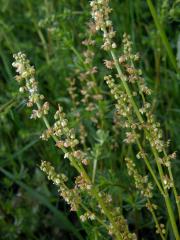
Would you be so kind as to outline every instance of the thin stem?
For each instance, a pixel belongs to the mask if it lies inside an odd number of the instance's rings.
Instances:
[[[169,166],[168,169],[169,176],[171,181],[172,181],[173,185],[173,191],[175,198],[178,210],[179,220],[180,222],[180,202],[177,192],[174,182],[173,176],[171,168],[171,166]],[[159,158],[158,154],[159,155],[157,151],[152,147],[152,145],[151,143],[152,150],[155,157],[156,160],[157,158],[157,165],[159,165],[158,168],[162,168],[160,164],[159,163],[158,158]],[[166,149],[164,147],[163,152],[164,156],[167,157]],[[141,93],[141,95],[143,100],[143,102],[145,98],[143,93]],[[148,135],[150,134],[146,131],[144,132]],[[139,92],[140,90],[139,84],[138,83]],[[163,172],[162,170],[159,171]]]
[[[157,218],[153,209],[149,210],[151,211],[152,216],[157,228],[160,235],[162,239],[163,240],[165,240],[166,239],[162,232],[162,231]],[[150,201],[147,202],[150,203]]]
[[[180,238],[178,230],[174,216],[173,210],[171,204],[167,190],[166,191],[165,200],[168,211],[169,216],[171,223],[175,238],[177,239],[175,240],[180,240]]]
[[[180,200],[178,195],[177,192],[174,182],[173,176],[172,172],[171,167],[168,167],[169,177],[170,175],[170,180],[172,181],[173,185],[173,191],[175,198],[177,206],[179,219],[180,222]]]
[[[155,173],[154,172],[146,156],[144,155],[143,154],[143,158],[147,167],[153,178],[155,182],[158,187],[160,192],[161,192],[162,196],[164,196],[164,191],[161,186],[161,185],[158,180]],[[138,139],[136,137],[137,144],[141,152],[143,150],[141,145]]]
[[[122,81],[124,87],[130,100],[136,114],[140,122],[141,123],[145,122],[144,121],[142,117],[134,100],[130,90],[127,83],[126,84],[126,79],[124,75],[121,70],[121,69],[119,65],[116,57],[114,51],[111,51],[111,54],[113,59],[118,73],[120,78]]]
[[[151,0],[146,0],[152,16],[154,20],[154,22],[158,31],[159,31],[160,36],[166,50],[168,54],[170,61],[172,65],[176,72],[177,71],[178,71],[176,60],[175,56],[174,55],[170,45],[168,39],[158,18],[158,16],[156,12],[155,8]]]
[[[100,204],[101,207],[104,212],[112,224],[114,229],[115,229],[115,233],[117,240],[123,240],[122,235],[121,237],[121,233],[119,233],[119,230],[114,220],[112,214],[111,216],[111,212],[108,211],[102,199],[99,195],[99,191],[96,189],[94,189],[93,192],[94,195]]]
[[[145,154],[147,153],[144,153],[143,156],[143,158],[148,169],[154,180],[156,184],[159,189],[160,193],[161,191],[162,196],[164,196],[164,191],[161,185],[158,180],[154,171],[151,166],[151,164],[150,164],[148,159],[147,158]],[[140,142],[136,136],[136,140],[135,138],[138,147],[141,152],[143,152],[143,147],[142,147]],[[133,122],[132,121],[129,116],[128,119],[129,123]],[[133,129],[133,133],[136,134],[136,133]]]
[[[104,220],[102,220],[97,216],[95,216],[95,219],[103,226],[108,230],[109,230],[109,226],[102,221]],[[80,203],[81,207],[87,212],[91,213],[91,211],[82,203]]]
[[[96,156],[93,163],[93,167],[92,180],[93,184],[95,180],[96,171],[97,167],[97,162],[98,158]]]

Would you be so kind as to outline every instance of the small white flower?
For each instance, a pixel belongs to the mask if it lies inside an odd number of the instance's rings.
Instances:
[[[112,43],[112,47],[114,50],[117,46],[116,43]]]

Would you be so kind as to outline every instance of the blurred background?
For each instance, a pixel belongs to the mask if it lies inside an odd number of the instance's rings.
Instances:
[[[14,78],[15,74],[12,64],[13,60],[12,55],[20,51],[25,52],[35,67],[37,77],[41,91],[54,108],[60,102],[68,112],[71,105],[67,88],[69,83],[67,79],[76,68],[81,66],[73,49],[81,54],[83,48],[81,43],[84,38],[90,16],[89,1],[85,0],[0,0],[0,239],[4,240],[27,239],[39,240],[48,239],[54,240],[59,239],[86,239],[86,229],[79,221],[75,213],[69,213],[69,208],[59,196],[56,188],[46,178],[39,168],[41,159],[51,161],[59,170],[63,170],[71,179],[74,173],[68,169],[68,164],[64,161],[60,151],[55,148],[51,141],[45,143],[39,139],[43,127],[40,121],[33,121],[29,119],[29,111],[26,107],[26,102],[18,93],[18,87]],[[113,0],[111,5],[114,10],[112,16],[117,35],[119,46],[122,35],[125,31],[130,34],[134,43],[134,50],[141,53],[141,64],[146,82],[154,91],[153,96],[157,117],[162,124],[167,139],[172,139],[171,148],[180,151],[180,134],[179,130],[180,118],[179,76],[174,61],[180,62],[180,35],[179,31],[180,11],[179,1],[158,0],[154,1],[157,14],[162,27],[162,31],[166,34],[172,54],[164,46],[164,41],[152,17],[151,12],[146,1],[136,0]],[[104,52],[100,50],[101,37],[97,35],[96,40],[97,44],[96,61],[99,71],[98,78],[103,79],[104,72],[103,59]],[[180,178],[177,171],[180,166],[179,159],[177,157],[175,171],[177,182],[180,182]]]

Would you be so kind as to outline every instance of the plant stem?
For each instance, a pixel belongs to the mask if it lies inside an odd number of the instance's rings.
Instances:
[[[126,78],[122,72],[117,60],[116,56],[115,55],[114,51],[111,50],[111,54],[113,59],[118,73],[120,78],[122,81],[123,85],[130,100],[136,114],[140,122],[141,123],[145,122],[144,121],[142,117],[134,100],[130,90],[127,83],[126,82]]]
[[[92,179],[92,183],[94,183],[95,179],[96,172],[97,166],[97,162],[98,158],[96,156],[93,163],[93,168]]]
[[[114,234],[115,234],[117,240],[123,240],[120,233],[119,234],[119,229],[118,229],[116,224],[111,214],[111,213],[105,205],[102,198],[99,196],[99,192],[101,192],[96,188],[92,188],[92,194],[96,199],[101,207],[104,213],[107,217],[115,230]],[[84,168],[81,163],[78,165],[73,157],[69,157],[70,161],[72,164],[80,174],[82,174],[84,178],[85,178],[87,182],[91,184],[91,181]],[[50,125],[47,118],[44,115],[43,118],[42,118],[47,128],[50,129]],[[52,136],[55,142],[58,142],[58,138],[56,136]],[[41,105],[40,102],[37,102],[37,105],[38,109],[41,109]],[[62,151],[65,153],[68,151],[64,148],[62,148]]]
[[[164,237],[160,226],[157,218],[153,209],[151,209],[151,212],[152,216],[157,228],[160,235],[162,239],[163,240],[165,240],[165,235]],[[150,203],[149,199],[148,202],[149,203]]]
[[[174,55],[170,45],[168,39],[158,18],[158,16],[156,12],[155,8],[151,0],[146,0],[152,16],[157,29],[158,30],[161,37],[161,39],[168,54],[170,61],[172,65],[176,72],[177,71],[178,71],[176,60],[175,56]]]
[[[152,146],[149,136],[149,133],[145,128],[144,132],[150,143],[151,148],[154,156],[155,156],[155,160],[157,165],[161,181],[165,194],[164,196],[167,209],[170,220],[174,234],[176,240],[179,240],[179,235],[176,223],[175,218],[171,204],[168,192],[165,187],[164,184],[163,178],[164,176],[163,170],[161,165],[159,162],[159,158],[157,150]],[[132,105],[134,109],[134,111],[140,123],[144,123],[144,121],[134,100],[129,87],[126,81],[126,78],[122,72],[115,54],[113,50],[110,51],[110,52],[113,59],[119,76],[122,82],[126,92]]]

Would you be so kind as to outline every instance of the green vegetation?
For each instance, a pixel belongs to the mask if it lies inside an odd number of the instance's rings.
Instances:
[[[180,37],[179,28],[180,4],[179,0],[172,1],[168,0],[147,1],[133,0],[97,0],[93,1],[73,0],[0,0],[0,144],[0,240],[28,239],[32,240],[61,239],[87,239],[91,240],[112,239],[128,240],[137,239],[161,239],[180,240],[180,167],[179,96]]]

